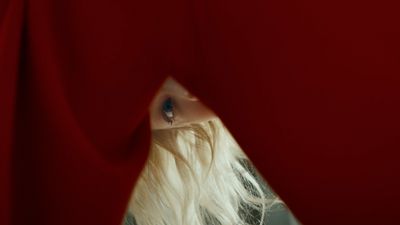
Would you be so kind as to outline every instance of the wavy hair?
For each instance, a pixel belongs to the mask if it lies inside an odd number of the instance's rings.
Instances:
[[[138,225],[221,225],[260,224],[264,223],[267,208],[277,199],[271,196],[267,197],[263,190],[262,185],[255,175],[244,165],[243,161],[248,159],[218,118],[210,121],[193,124],[183,127],[152,131],[153,141],[147,162],[136,184],[129,206],[129,211],[134,217]],[[255,219],[254,212],[259,215]]]

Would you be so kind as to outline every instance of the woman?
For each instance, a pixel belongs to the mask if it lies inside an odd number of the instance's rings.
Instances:
[[[221,123],[211,111],[174,80],[168,79],[153,101],[150,109],[153,140],[152,148],[148,160],[136,185],[129,209],[138,225],[157,225],[166,224],[170,225],[243,224],[264,224],[265,210],[276,198],[272,196],[267,197],[263,190],[263,186],[248,166],[247,158]]]

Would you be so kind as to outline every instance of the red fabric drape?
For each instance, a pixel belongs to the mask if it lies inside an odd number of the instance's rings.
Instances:
[[[315,0],[250,1],[194,0],[153,1],[115,0],[87,1],[75,0],[0,0],[0,224],[8,225],[15,224],[65,225],[76,224],[119,224],[132,188],[145,159],[149,146],[148,104],[165,77],[171,74],[213,109],[220,116],[269,183],[284,200],[304,225],[364,224],[400,224],[397,217],[399,200],[400,100],[400,36],[398,7],[393,0],[374,2],[354,0],[323,1]]]

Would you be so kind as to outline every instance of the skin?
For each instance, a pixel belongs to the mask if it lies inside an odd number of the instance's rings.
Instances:
[[[191,123],[201,122],[209,120],[215,117],[215,115],[210,109],[200,102],[197,98],[192,95],[181,85],[171,78],[168,78],[159,91],[153,100],[150,107],[151,124],[152,130],[167,129],[174,128],[183,126],[187,125]],[[167,121],[163,115],[164,113],[162,109],[163,104],[167,98],[171,98],[173,103],[173,108],[174,118],[172,124]]]

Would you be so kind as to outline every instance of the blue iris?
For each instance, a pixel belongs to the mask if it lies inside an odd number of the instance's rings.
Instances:
[[[169,123],[171,126],[174,121],[175,117],[174,112],[174,105],[172,99],[173,98],[167,98],[162,104],[162,115],[165,121]]]
[[[163,102],[162,107],[163,112],[167,113],[169,112],[173,112],[173,103],[171,98],[168,98]]]

